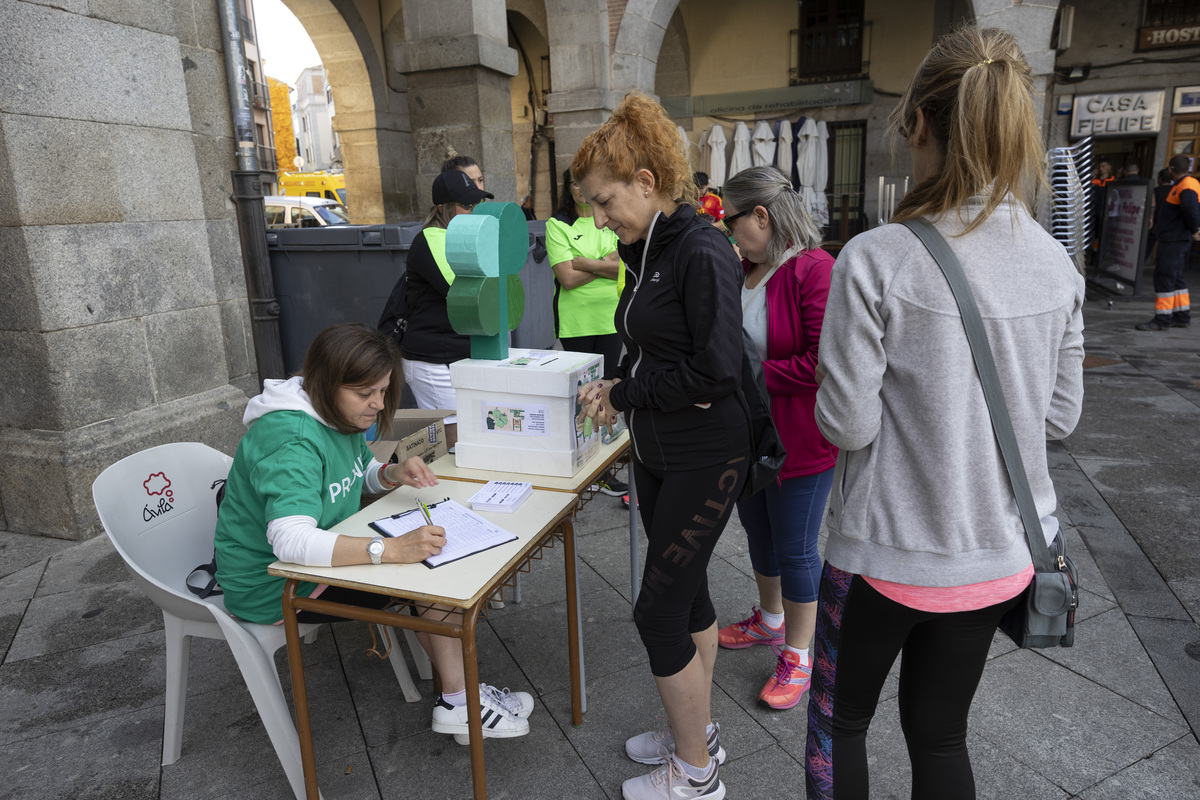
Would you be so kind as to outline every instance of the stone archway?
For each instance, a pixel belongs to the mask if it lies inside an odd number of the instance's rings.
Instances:
[[[355,0],[282,0],[304,26],[322,60],[335,103],[334,127],[341,140],[350,216],[358,223],[377,223],[414,218],[418,213],[412,189],[416,173],[404,80],[390,69],[387,44],[403,40],[403,22],[398,3],[390,19],[364,17]]]
[[[679,0],[629,0],[624,9],[613,48],[612,67],[612,79],[613,89],[622,94],[635,89],[654,94],[658,56],[666,31],[679,4]]]

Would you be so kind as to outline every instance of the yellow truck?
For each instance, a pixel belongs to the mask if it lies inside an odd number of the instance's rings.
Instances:
[[[306,196],[334,200],[346,206],[346,194],[344,174],[340,172],[319,172],[308,172],[284,173],[279,176],[279,191],[281,195],[297,197]]]

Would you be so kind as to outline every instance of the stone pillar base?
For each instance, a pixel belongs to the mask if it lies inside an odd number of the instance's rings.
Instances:
[[[80,541],[92,537],[101,531],[92,498],[92,482],[109,465],[135,452],[169,442],[203,442],[232,456],[244,431],[241,421],[247,395],[231,384],[66,432],[0,428],[0,494],[9,531]]]

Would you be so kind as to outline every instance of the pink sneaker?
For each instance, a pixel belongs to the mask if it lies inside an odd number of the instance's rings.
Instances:
[[[776,646],[777,665],[773,675],[764,686],[759,695],[759,700],[773,709],[790,709],[798,704],[803,693],[808,690],[811,680],[812,665],[800,663],[798,654]]]
[[[785,640],[785,625],[775,628],[768,627],[762,620],[761,612],[756,606],[752,606],[752,615],[746,619],[721,628],[718,634],[720,646],[730,649],[740,649],[756,645],[783,645]]]

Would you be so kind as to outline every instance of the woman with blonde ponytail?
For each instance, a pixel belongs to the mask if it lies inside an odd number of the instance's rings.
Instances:
[[[869,797],[866,737],[884,681],[900,652],[899,713],[912,767],[912,798],[975,798],[975,787],[966,743],[968,715],[998,622],[1023,594],[1033,574],[1029,549],[956,303],[944,276],[920,240],[903,225],[890,224],[859,235],[844,248],[833,271],[819,353],[815,422],[839,451],[828,517],[828,539],[819,595],[806,757],[808,797],[823,800]],[[1056,496],[1047,468],[1046,440],[1068,436],[1081,413],[1084,282],[1064,250],[1031,216],[1032,198],[1041,178],[1044,155],[1029,67],[1010,33],[968,25],[943,36],[926,57],[889,121],[911,155],[916,186],[901,202],[892,220],[923,219],[933,224],[960,261],[983,319],[1046,541],[1057,535]]]

